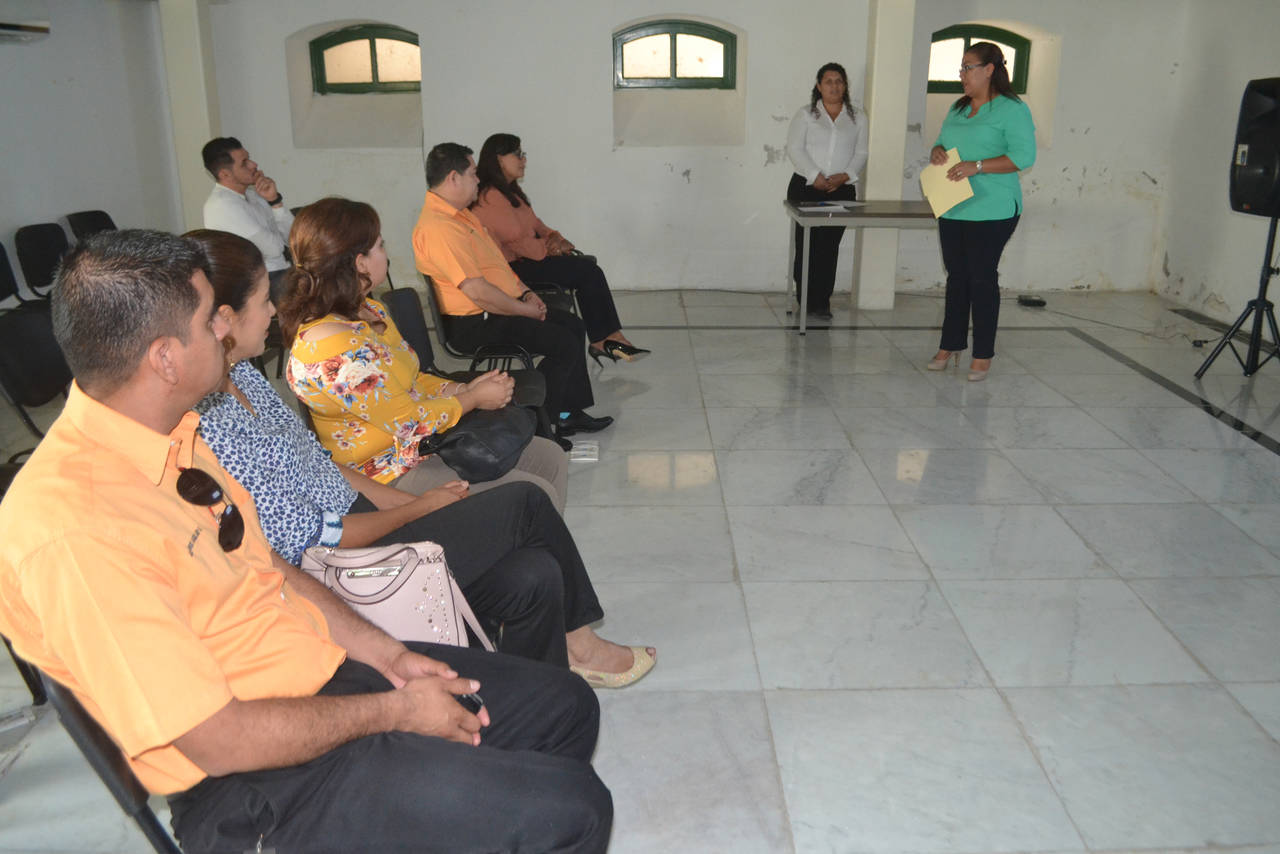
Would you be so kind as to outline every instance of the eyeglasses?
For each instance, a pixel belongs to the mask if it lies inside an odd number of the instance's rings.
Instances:
[[[516,151],[512,152],[517,158],[522,159],[527,159],[527,153],[521,149],[517,149]]]
[[[241,545],[245,531],[244,520],[238,509],[224,495],[222,488],[211,475],[200,469],[189,468],[181,470],[177,483],[177,492],[184,501],[199,506],[211,506],[221,502],[226,505],[219,516],[218,531],[218,542],[224,552],[233,551]]]
[[[989,63],[978,63],[976,64],[969,64],[960,66],[959,70],[961,74],[980,68]]]

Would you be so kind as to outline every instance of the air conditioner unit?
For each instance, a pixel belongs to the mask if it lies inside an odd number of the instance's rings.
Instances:
[[[46,20],[30,20],[24,21],[0,20],[0,43],[17,42],[29,42],[47,37],[50,32],[50,22]]]

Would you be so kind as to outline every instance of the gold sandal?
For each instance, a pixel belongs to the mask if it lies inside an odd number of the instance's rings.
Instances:
[[[593,670],[576,666],[570,666],[571,671],[578,675],[594,688],[623,688],[634,683],[651,671],[656,663],[656,655],[651,655],[646,647],[640,646],[629,647],[633,654],[633,666],[624,672],[612,672]]]

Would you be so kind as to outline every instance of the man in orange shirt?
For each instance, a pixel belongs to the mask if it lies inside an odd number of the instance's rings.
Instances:
[[[56,334],[76,378],[65,408],[0,504],[0,629],[22,656],[68,687],[121,746],[137,776],[151,792],[168,795],[176,834],[187,852],[263,850],[321,852],[457,850],[605,850],[611,825],[611,797],[588,764],[598,729],[598,706],[587,684],[563,669],[471,649],[400,643],[356,615],[324,587],[272,553],[260,529],[251,498],[220,466],[196,431],[199,417],[189,409],[221,382],[227,324],[215,311],[204,253],[192,242],[156,232],[126,231],[100,234],[78,245],[63,261],[51,304]],[[454,696],[483,691],[484,705],[473,715]]]
[[[543,358],[538,368],[547,380],[546,407],[553,417],[567,412],[557,423],[557,435],[568,450],[564,437],[603,429],[613,422],[612,417],[594,417],[583,411],[594,403],[586,363],[586,332],[582,321],[570,312],[549,307],[515,275],[495,241],[469,207],[477,198],[478,181],[471,149],[456,143],[438,143],[426,158],[426,177],[429,189],[411,237],[418,271],[432,278],[441,305],[447,340],[468,351],[489,344],[516,344]]]

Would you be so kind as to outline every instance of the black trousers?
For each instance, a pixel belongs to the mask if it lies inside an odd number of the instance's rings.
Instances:
[[[588,338],[592,342],[602,340],[622,327],[606,277],[593,256],[560,255],[547,257],[541,260],[519,259],[509,265],[527,286],[536,288],[539,283],[552,283],[569,290],[576,295]]]
[[[504,622],[499,651],[568,668],[565,633],[603,618],[603,612],[580,554],[561,516],[543,490],[528,482],[509,483],[445,506],[386,535],[375,544],[382,545],[428,540],[442,545],[448,563],[474,612],[481,618],[493,618]],[[369,512],[377,508],[361,494],[352,505],[349,512]]]
[[[973,359],[988,359],[993,357],[1000,303],[998,280],[998,264],[1004,248],[1014,231],[1020,216],[1003,220],[969,221],[939,218],[939,235],[943,260],[947,273],[945,304],[940,350],[959,351],[967,349],[967,336],[970,314],[973,327]]]
[[[808,311],[813,312],[827,312],[830,307],[830,299],[834,289],[839,245],[846,229],[842,227],[814,227],[809,230],[809,289]],[[805,182],[804,176],[794,172],[787,191],[787,200],[804,202],[817,201],[851,201],[856,199],[855,186],[849,182],[829,193],[817,190]],[[800,250],[803,234],[802,226],[794,225],[796,250],[793,268],[793,280],[796,284],[797,301],[802,303],[803,256]]]
[[[464,350],[471,350],[487,344],[518,344],[533,354],[544,357],[537,367],[544,376],[547,387],[546,410],[554,420],[560,412],[585,409],[594,403],[586,362],[586,333],[582,320],[569,312],[548,307],[546,320],[540,321],[518,316],[493,315],[444,316],[443,320],[448,340]]]
[[[258,843],[281,854],[315,854],[526,851],[603,852],[607,847],[612,819],[612,796],[588,763],[598,734],[599,708],[592,690],[571,671],[483,650],[410,643],[411,648],[451,665],[461,676],[477,679],[492,720],[477,747],[401,732],[382,733],[349,742],[303,765],[206,779],[189,791],[169,797],[175,833],[188,854],[235,854],[253,850]],[[393,690],[391,684],[370,667],[348,659],[319,693],[346,695]]]

